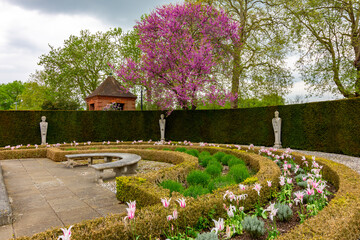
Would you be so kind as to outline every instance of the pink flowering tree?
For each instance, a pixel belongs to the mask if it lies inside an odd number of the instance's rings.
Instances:
[[[157,9],[135,26],[139,34],[140,42],[139,48],[143,51],[140,62],[130,58],[116,71],[127,90],[136,85],[141,85],[145,87],[151,97],[148,101],[154,102],[162,109],[173,109],[177,107],[184,109],[195,109],[199,103],[217,103],[223,106],[227,100],[234,101],[237,97],[224,90],[213,76],[216,65],[226,61],[230,61],[231,56],[227,54],[226,48],[232,47],[231,43],[239,43],[239,36],[240,28],[224,11],[208,6],[197,4],[186,3],[175,5],[165,5]]]

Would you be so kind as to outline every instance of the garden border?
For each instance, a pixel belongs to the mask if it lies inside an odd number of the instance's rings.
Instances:
[[[297,226],[291,231],[282,235],[277,239],[352,239],[356,240],[360,235],[360,186],[358,186],[360,178],[359,174],[344,165],[322,158],[316,158],[316,161],[323,166],[323,175],[325,179],[335,185],[337,189],[335,196],[325,208],[316,216],[308,219],[303,223]],[[130,237],[122,220],[126,213],[87,221],[76,224],[72,229],[73,235],[73,239],[129,239]],[[159,204],[145,207],[136,212],[137,229],[146,229],[143,231],[149,231],[156,235],[162,227],[167,227],[166,216],[169,212]],[[210,210],[215,205],[218,211],[225,212],[221,206],[216,205],[216,201],[207,195],[197,198],[203,200],[202,205],[207,209],[200,209],[198,205],[189,200],[185,209],[178,209],[180,222],[183,218],[185,211],[189,211],[190,215],[207,214],[206,210]],[[61,230],[57,228],[29,237],[18,238],[21,239],[43,239],[56,238],[61,234]],[[259,174],[270,170],[262,160],[265,158],[249,152],[250,156],[258,156],[256,161],[259,165]],[[136,146],[132,145],[131,148],[142,148],[146,147],[157,148],[170,148],[171,146],[164,145],[160,146]],[[303,154],[294,153],[295,161],[300,163]],[[266,174],[259,177],[260,184],[265,185]],[[224,152],[241,153],[241,151],[226,149],[222,149]],[[213,194],[222,199],[221,191]],[[249,199],[257,193],[252,190],[249,195]],[[311,156],[306,156],[310,163]],[[180,146],[188,148],[198,148],[196,147]],[[220,148],[205,148],[215,150]],[[187,222],[189,225],[194,222]],[[255,147],[255,152],[259,149]],[[142,179],[138,179],[139,184]],[[137,234],[142,234],[142,232],[137,232]]]

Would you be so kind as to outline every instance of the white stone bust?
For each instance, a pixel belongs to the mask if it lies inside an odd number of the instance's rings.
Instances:
[[[165,129],[166,119],[164,119],[164,114],[161,114],[159,122],[160,129],[161,139],[163,141],[165,141]]]
[[[279,112],[277,111],[275,111],[275,118],[272,119],[272,123],[274,131],[275,139],[274,147],[277,148],[281,148],[281,118],[279,116]]]
[[[41,143],[42,145],[46,145],[46,138],[47,134],[48,122],[46,122],[46,118],[47,117],[43,116],[41,118],[42,121],[40,123],[41,139]]]

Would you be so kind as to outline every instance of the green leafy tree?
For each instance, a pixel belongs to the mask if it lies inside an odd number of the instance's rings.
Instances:
[[[64,41],[64,46],[57,48],[50,46],[50,52],[41,56],[38,64],[44,67],[44,72],[46,75],[45,84],[49,86],[53,91],[62,95],[64,99],[69,98],[79,103],[93,91],[97,88],[106,74],[111,70],[107,64],[112,62],[115,66],[121,62],[121,55],[119,47],[119,42],[121,42],[122,32],[121,28],[114,28],[104,33],[100,32],[92,34],[87,30],[80,31],[80,36],[71,35],[70,38]]]
[[[320,95],[326,92],[330,92],[334,94],[340,94],[347,98],[360,96],[360,29],[359,25],[360,13],[360,5],[359,1],[339,0],[314,0],[310,1],[298,0],[287,1],[283,0],[279,5],[284,11],[282,15],[284,19],[288,19],[293,29],[293,34],[296,38],[301,54],[298,64],[302,78],[308,85],[313,93]]]
[[[17,80],[10,83],[4,84],[0,84],[0,109],[3,110],[7,110],[16,108],[14,107],[15,101],[17,105],[18,104],[20,103],[19,95],[23,92],[25,88],[24,83],[22,83],[22,82]]]
[[[278,14],[281,9],[270,5],[266,1],[258,0],[186,0],[192,2],[201,2],[222,8],[230,14],[234,20],[238,21],[242,28],[240,32],[240,40],[241,44],[233,45],[227,49],[233,56],[232,61],[224,65],[220,66],[217,75],[219,78],[230,79],[231,90],[233,94],[238,93],[239,99],[260,98],[265,95],[275,94],[279,96],[283,96],[288,93],[292,85],[292,76],[285,64],[285,60],[289,49],[290,38],[286,24],[282,18],[277,18]],[[234,108],[238,107],[238,101],[234,101],[231,107]]]
[[[62,95],[62,94],[55,91],[49,86],[44,83],[47,77],[46,73],[43,71],[36,71],[35,73],[30,75],[29,82],[24,84],[25,88],[19,97],[21,104],[19,109],[24,110],[77,110],[81,107],[79,103],[66,95]]]

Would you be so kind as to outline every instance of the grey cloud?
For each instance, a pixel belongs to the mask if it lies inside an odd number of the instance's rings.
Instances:
[[[132,26],[140,19],[141,15],[151,12],[155,7],[170,3],[183,2],[183,0],[110,0],[58,0],[6,0],[11,4],[32,10],[37,10],[44,13],[53,14],[82,14],[91,15],[101,19],[115,26],[120,26],[123,24]]]

